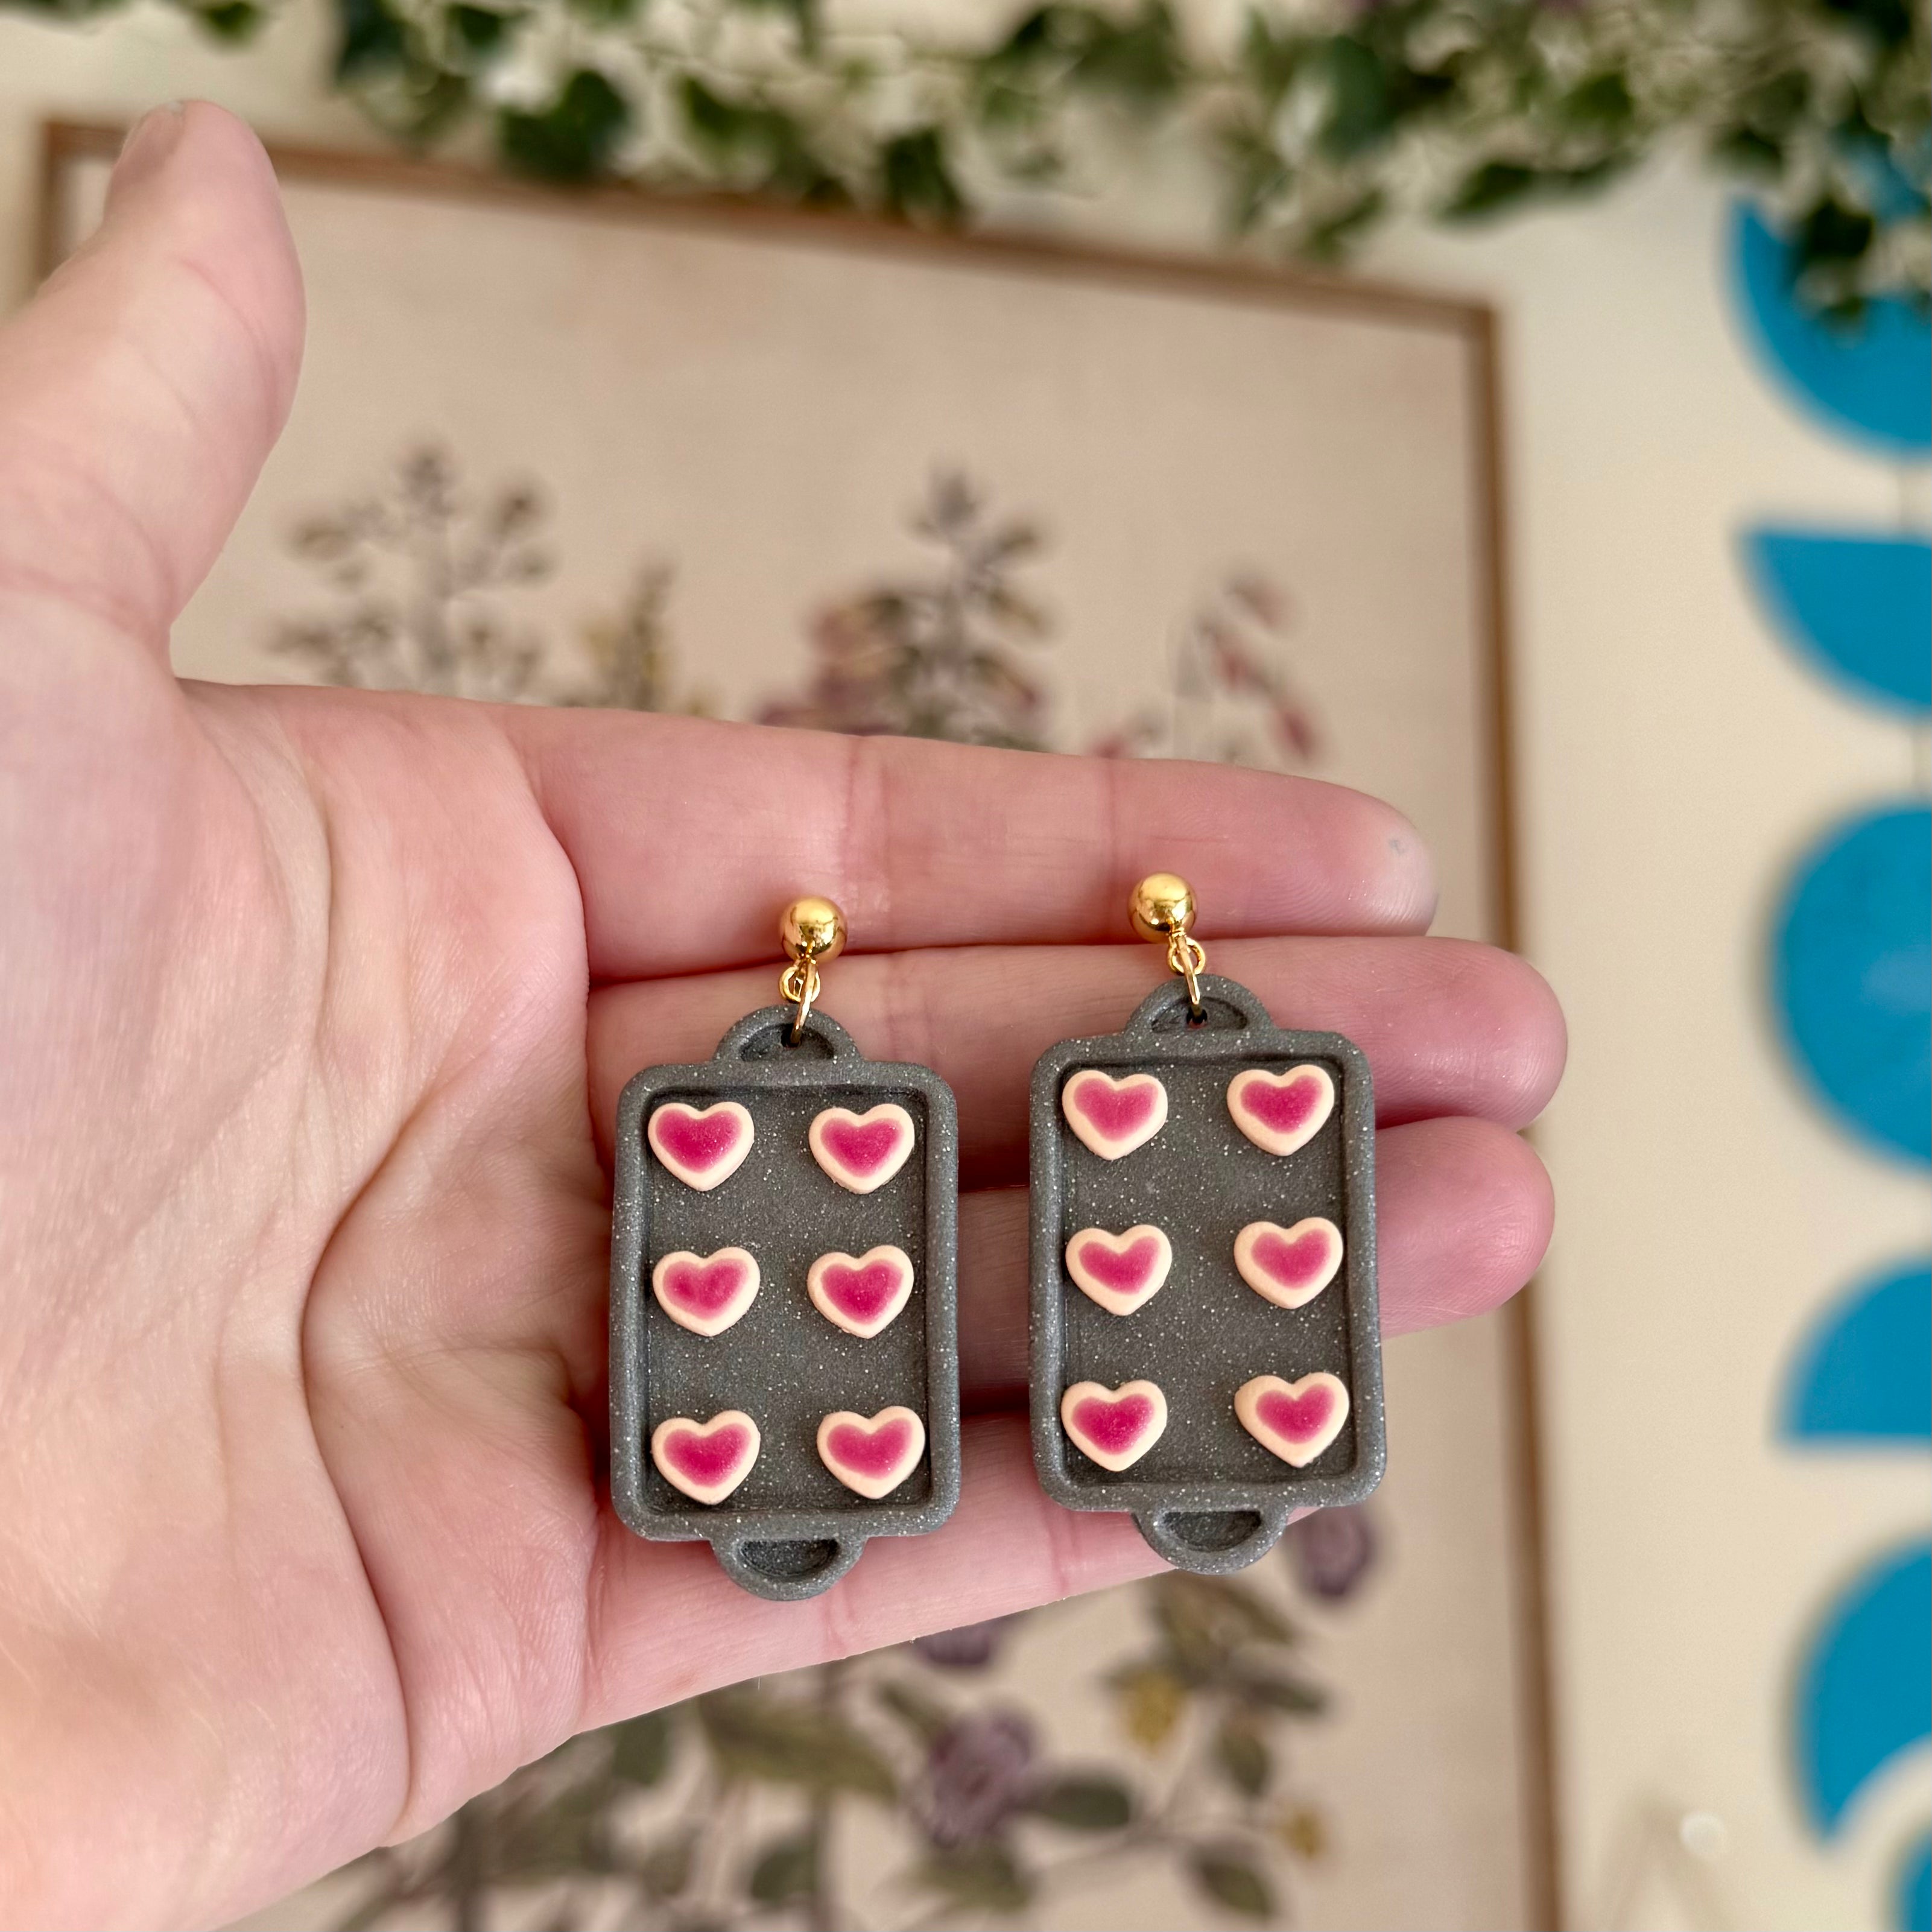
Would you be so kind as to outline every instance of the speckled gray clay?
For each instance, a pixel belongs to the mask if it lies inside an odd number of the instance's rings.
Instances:
[[[1274,1546],[1296,1509],[1359,1502],[1380,1480],[1385,1460],[1373,1213],[1374,1110],[1368,1064],[1359,1048],[1340,1034],[1280,1030],[1254,994],[1230,980],[1202,976],[1204,1020],[1190,1025],[1184,986],[1172,980],[1144,1000],[1120,1034],[1058,1042],[1036,1064],[1031,1087],[1031,1424],[1036,1466],[1046,1494],[1072,1510],[1130,1511],[1151,1546],[1176,1567],[1211,1574],[1244,1568]],[[1348,1420],[1336,1441],[1306,1468],[1295,1470],[1246,1432],[1232,1408],[1235,1390],[1263,1372],[1292,1380],[1318,1369],[1340,1375],[1352,1396]],[[1299,1310],[1276,1307],[1246,1286],[1233,1264],[1233,1240],[1245,1223],[1264,1218],[1285,1226],[1318,1214],[1343,1231],[1345,1261],[1335,1281]],[[1286,1157],[1269,1155],[1243,1136],[1226,1106],[1227,1084],[1242,1067],[1322,1064],[1336,1080],[1338,1102],[1328,1123],[1306,1146]],[[1066,1388],[1089,1378],[1110,1387],[1142,1376],[1159,1383],[1169,1405],[1166,1430],[1138,1463],[1113,1474],[1085,1456],[1066,1436],[1058,1409]],[[1168,1091],[1167,1124],[1148,1142],[1121,1159],[1106,1161],[1086,1148],[1066,1126],[1060,1100],[1064,1080],[1081,1067],[1155,1074]],[[1117,1232],[1144,1222],[1163,1228],[1174,1246],[1172,1270],[1161,1289],[1132,1316],[1114,1316],[1071,1282],[1063,1257],[1071,1235],[1090,1226]]]
[[[711,1062],[646,1069],[626,1085],[618,1108],[611,1274],[612,1491],[620,1515],[640,1535],[656,1540],[710,1540],[724,1570],[748,1591],[784,1601],[814,1596],[846,1574],[871,1536],[922,1534],[947,1519],[959,1495],[960,1436],[956,1329],[957,1116],[952,1090],[930,1068],[868,1061],[836,1022],[814,1012],[798,1045],[789,1044],[792,1010],[776,1006],[749,1014],[726,1033]],[[763,1438],[758,1460],[738,1491],[718,1507],[696,1503],[664,1481],[648,1455],[651,1429],[671,1415],[702,1420],[732,1406],[752,1415]],[[839,1484],[818,1458],[814,1433],[824,1414],[842,1408],[869,1414],[900,1403],[920,1414],[928,1432],[926,1457],[905,1482],[881,1502],[865,1500]],[[744,1103],[754,1118],[753,1148],[738,1172],[709,1192],[688,1188],[649,1154],[644,1130],[651,1108],[668,1099],[703,1107],[724,1099]],[[806,1272],[812,1260],[835,1250],[857,1256],[884,1242],[899,1245],[914,1262],[915,1283],[907,1306],[879,1336],[863,1340],[834,1326],[806,1298]],[[814,1114],[830,1105],[862,1111],[887,1100],[906,1106],[916,1124],[916,1155],[890,1183],[866,1196],[834,1184],[812,1159],[806,1136]],[[650,1270],[666,1252],[711,1252],[729,1244],[748,1247],[760,1263],[761,1286],[746,1315],[720,1336],[704,1338],[670,1321],[649,1288]]]

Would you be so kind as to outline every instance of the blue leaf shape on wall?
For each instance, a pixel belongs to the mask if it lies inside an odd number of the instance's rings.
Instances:
[[[1860,698],[1922,717],[1932,712],[1932,542],[1919,536],[1867,536],[1792,528],[1761,527],[1747,532],[1743,545],[1748,572],[1769,622],[1803,660]]]
[[[1900,297],[1874,301],[1856,322],[1838,323],[1810,312],[1796,299],[1789,247],[1748,204],[1739,203],[1732,214],[1732,250],[1738,308],[1750,319],[1760,347],[1771,364],[1810,412],[1840,434],[1849,433],[1895,454],[1923,454],[1932,450],[1932,326]]]
[[[1916,1260],[1870,1276],[1832,1303],[1801,1346],[1787,1382],[1779,1432],[1789,1440],[1831,1444],[1932,1444],[1932,1264]]]
[[[1880,1558],[1853,1580],[1828,1612],[1798,1669],[1793,1717],[1798,1780],[1810,1821],[1822,1838],[1834,1836],[1860,1790],[1898,1756],[1932,1736],[1932,1544],[1918,1543]]]
[[[1862,1139],[1919,1163],[1932,1162],[1932,809],[1918,803],[1870,809],[1835,826],[1799,860],[1773,922],[1771,949],[1771,996],[1791,1058],[1831,1111]]]

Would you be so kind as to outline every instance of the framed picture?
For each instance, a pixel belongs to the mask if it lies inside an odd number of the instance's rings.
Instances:
[[[965,239],[712,199],[550,193],[443,166],[286,148],[274,151],[308,290],[309,346],[292,418],[229,547],[176,628],[174,659],[184,676],[399,686],[532,701],[591,702],[1109,754],[1235,759],[1344,782],[1394,800],[1429,839],[1443,879],[1440,932],[1508,942],[1512,911],[1498,411],[1492,320],[1481,306],[1385,286],[1014,239]],[[277,1911],[275,1924],[422,1922],[457,1868],[517,1896],[577,1888],[570,1906],[520,1908],[515,1922],[928,1924],[1016,1915],[1043,1927],[1168,1928],[1282,1916],[1335,1928],[1556,1922],[1528,1316],[1515,1310],[1389,1347],[1388,1480],[1359,1510],[1319,1513],[1239,1580],[1166,1579],[716,1699],[572,1747],[416,1846],[376,1856]],[[94,222],[118,131],[57,124],[46,129],[42,266],[55,264]],[[749,1791],[728,1844],[695,1844],[680,1807],[721,1766]],[[828,1786],[780,1748],[814,1724],[833,1727],[847,1776]],[[578,1834],[519,1865],[519,1831],[554,1815]]]

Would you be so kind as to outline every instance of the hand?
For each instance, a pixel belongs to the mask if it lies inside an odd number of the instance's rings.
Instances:
[[[1024,1428],[1025,1082],[1033,1059],[1058,1036],[1114,1028],[1163,968],[1149,948],[1119,943],[1126,884],[1158,863],[1185,872],[1211,910],[1214,964],[1252,985],[1284,1024],[1337,1028],[1366,1047],[1377,1078],[1384,1312],[1392,1332],[1485,1310],[1523,1282],[1545,1246],[1551,1203],[1541,1169],[1514,1132],[1548,1097],[1563,1054],[1561,1018],[1540,980],[1504,954],[1423,938],[1433,896],[1426,856],[1391,810],[1342,789],[1231,770],[1110,764],[316,689],[182,686],[168,670],[168,626],[217,554],[285,416],[302,335],[299,276],[264,155],[238,122],[200,105],[144,121],[116,172],[104,226],[0,340],[0,1914],[32,1924],[218,1922],[434,1820],[569,1734],[730,1680],[841,1654],[1137,1575],[1156,1563],[1126,1518],[1063,1513],[1038,1492]],[[834,968],[827,1003],[872,1055],[929,1062],[958,1090],[963,1138],[964,1501],[942,1534],[872,1546],[851,1577],[808,1605],[776,1606],[739,1593],[702,1546],[649,1546],[615,1521],[602,1480],[608,1133],[621,1084],[644,1064],[705,1057],[731,1018],[773,997],[776,909],[806,888],[838,898],[862,949]]]

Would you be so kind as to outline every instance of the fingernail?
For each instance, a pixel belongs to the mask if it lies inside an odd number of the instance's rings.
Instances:
[[[128,134],[112,172],[110,186],[122,186],[149,175],[164,161],[178,142],[184,126],[184,104],[174,100],[148,111],[135,122]]]

